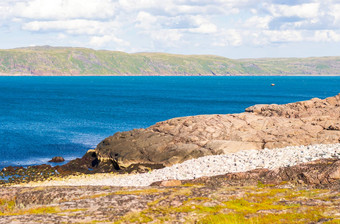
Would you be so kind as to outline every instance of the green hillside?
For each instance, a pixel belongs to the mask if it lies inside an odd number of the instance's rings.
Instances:
[[[255,75],[340,75],[340,57],[298,58],[277,58],[255,59],[245,59],[235,60],[217,56],[207,55],[179,55],[160,53],[138,53],[130,54],[122,52],[113,51],[95,50],[84,48],[77,48],[55,47],[44,46],[42,47],[34,47],[5,50],[0,50],[0,73],[5,74],[57,75],[161,75],[240,75],[244,74]]]

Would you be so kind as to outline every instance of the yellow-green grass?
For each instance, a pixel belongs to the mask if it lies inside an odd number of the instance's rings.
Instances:
[[[184,219],[186,223],[233,223],[303,223],[317,222],[319,220],[329,220],[328,223],[338,223],[340,218],[329,215],[329,213],[333,208],[322,204],[315,206],[309,206],[300,202],[305,200],[314,199],[325,201],[330,200],[329,195],[331,194],[329,190],[319,190],[321,189],[306,190],[266,187],[260,189],[256,187],[232,188],[228,187],[218,193],[237,189],[245,192],[242,194],[237,194],[226,199],[213,196],[205,197],[196,197],[186,193],[188,197],[187,200],[183,201],[177,206],[157,206],[161,201],[174,198],[172,194],[159,198],[152,202],[148,203],[148,208],[140,212],[134,212],[127,214],[115,223],[145,223],[149,222],[158,223],[177,221],[174,217],[179,215]]]

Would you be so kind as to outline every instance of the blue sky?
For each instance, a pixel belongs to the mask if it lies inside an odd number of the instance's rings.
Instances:
[[[99,49],[124,51],[129,53],[138,52],[163,52],[181,54],[213,54],[233,58],[286,57],[339,56],[340,48],[340,0],[264,0],[260,1],[256,0],[0,0],[0,48],[5,49],[20,47],[42,45],[84,47]]]

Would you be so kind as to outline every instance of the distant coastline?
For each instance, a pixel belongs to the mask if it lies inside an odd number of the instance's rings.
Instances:
[[[172,77],[170,76],[179,77],[236,77],[257,76],[265,77],[267,76],[276,77],[274,76],[290,77],[288,76],[295,77],[301,76],[308,77],[335,77],[340,76],[340,74],[237,74],[229,75],[231,74],[226,75],[220,74],[213,75],[209,74],[199,74],[201,75],[190,74],[184,75],[186,74],[181,74],[177,75],[173,74],[148,74],[150,75],[142,74],[43,74],[39,75],[29,74],[20,74],[0,73],[0,76],[15,77],[108,77],[113,76],[117,77],[121,76],[123,77],[127,76],[136,77],[144,77],[142,76],[148,77],[157,76]]]
[[[96,50],[85,48],[59,47],[42,46],[38,47],[33,47],[4,50],[0,50],[0,75],[3,76],[327,76],[340,76],[340,56],[324,57],[292,58],[264,58],[242,59],[233,59],[212,55],[185,55],[162,53],[129,53],[114,51]]]

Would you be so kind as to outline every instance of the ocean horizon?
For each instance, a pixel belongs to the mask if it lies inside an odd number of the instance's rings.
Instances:
[[[126,131],[137,128],[145,128],[157,122],[177,117],[205,114],[227,114],[244,112],[245,108],[257,104],[282,104],[310,99],[315,97],[324,98],[336,95],[340,92],[340,76],[233,76],[212,77],[136,76],[83,76],[77,77],[63,76],[33,77],[1,76],[0,81],[0,170],[7,166],[23,166],[43,164],[55,156],[63,156],[67,161],[82,156],[89,148],[94,148],[101,140],[117,132]]]

